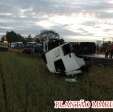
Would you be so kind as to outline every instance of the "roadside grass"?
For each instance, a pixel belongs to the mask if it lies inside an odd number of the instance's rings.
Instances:
[[[62,112],[66,111],[66,110],[54,110],[54,100],[78,100],[82,99],[89,100],[113,100],[113,66],[96,66],[94,65],[90,66],[89,71],[80,76],[79,77],[76,83],[73,83],[65,82],[65,76],[59,76],[49,73],[44,63],[39,56],[30,56],[22,54],[19,54],[11,52],[0,52],[0,75],[3,74],[6,92],[6,99],[4,99],[4,93],[2,85],[3,80],[2,80],[0,76],[0,112],[6,112],[6,108],[5,101],[7,104],[7,111],[12,112]],[[67,110],[68,111],[75,112],[75,110],[71,110]],[[91,110],[81,110],[85,112]],[[99,110],[93,110],[94,112]],[[82,111],[80,110],[76,110],[77,111]]]

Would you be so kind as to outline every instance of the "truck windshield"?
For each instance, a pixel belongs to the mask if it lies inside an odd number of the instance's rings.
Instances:
[[[67,44],[63,46],[62,47],[64,54],[65,55],[69,54],[70,52],[71,54],[71,48],[70,44]]]

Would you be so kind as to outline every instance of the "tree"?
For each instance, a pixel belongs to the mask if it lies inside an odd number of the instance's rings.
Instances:
[[[8,41],[8,43],[15,42],[23,41],[22,42],[24,41],[24,37],[23,37],[19,34],[17,34],[13,31],[9,32],[6,32],[6,41]]]
[[[6,32],[6,39],[8,42],[9,43],[14,42],[16,39],[16,33],[13,31],[9,32]]]
[[[49,40],[52,39],[59,39],[60,37],[60,35],[54,31],[50,30],[43,30],[39,35],[40,40],[43,41]]]
[[[5,40],[5,36],[2,36],[1,38],[1,42],[4,42]]]
[[[41,43],[41,41],[39,37],[39,34],[34,36],[34,41],[38,43]]]
[[[26,37],[25,40],[27,42],[32,42],[33,40],[32,36],[30,35],[32,34],[28,35],[27,39]]]
[[[38,43],[42,43],[41,42],[39,38],[34,38],[34,41]]]
[[[64,41],[61,37],[60,39],[60,35],[54,31],[50,30],[46,30],[42,31],[39,35],[39,37],[40,41],[45,42],[46,42],[47,46],[48,46],[48,50],[50,50],[64,43]]]

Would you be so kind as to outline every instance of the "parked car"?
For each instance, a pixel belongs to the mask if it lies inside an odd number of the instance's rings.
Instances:
[[[36,44],[34,47],[34,53],[41,54],[43,53],[43,46],[40,44]]]
[[[31,43],[27,43],[24,49],[23,48],[23,53],[32,54],[33,53],[42,54],[43,52],[43,48],[41,44]]]
[[[23,50],[23,53],[30,54],[34,53],[33,52],[33,45],[31,44],[26,44]]]

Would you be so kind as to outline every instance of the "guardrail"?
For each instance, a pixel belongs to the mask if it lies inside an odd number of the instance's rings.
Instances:
[[[6,43],[0,42],[0,47],[4,47],[8,48],[8,43]]]

